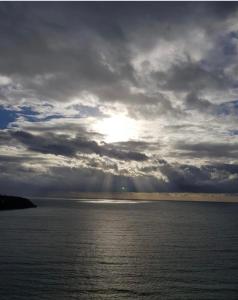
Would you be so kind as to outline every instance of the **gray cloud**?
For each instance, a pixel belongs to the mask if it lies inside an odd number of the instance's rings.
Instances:
[[[182,151],[178,153],[178,155],[197,158],[195,157],[202,158],[204,157],[209,158],[218,158],[222,157],[229,158],[237,158],[238,152],[238,143],[213,143],[209,142],[193,143],[194,144],[184,142],[180,142],[176,144],[177,151],[178,150]]]
[[[164,72],[155,72],[153,75],[157,81],[159,86],[164,89],[179,91],[197,91],[205,89],[222,89],[227,88],[230,84],[231,88],[233,82],[227,78],[222,69],[211,69],[209,70],[205,63],[203,67],[201,63],[193,62],[190,58],[185,62],[183,61],[173,65],[168,71]]]
[[[51,154],[67,156],[72,157],[77,155],[77,153],[96,154],[102,156],[107,156],[113,158],[128,161],[126,160],[144,161],[148,159],[148,158],[145,154],[133,151],[128,151],[118,150],[113,146],[108,144],[100,145],[97,142],[84,139],[80,137],[72,138],[66,135],[57,135],[50,133],[41,136],[22,131],[14,131],[10,133],[12,137],[27,147],[28,150],[34,151],[46,154]]]
[[[147,151],[160,148],[159,147],[159,143],[155,143],[143,141],[128,141],[124,142],[117,142],[112,144],[119,149],[128,151],[133,149],[140,152]]]
[[[208,112],[214,111],[216,109],[216,105],[213,104],[209,101],[205,99],[199,98],[199,96],[194,92],[192,92],[188,94],[185,99],[185,105],[187,109],[195,109],[205,113]]]
[[[71,192],[72,194],[82,191],[94,191],[98,192],[105,191],[120,191],[124,190],[134,192],[166,192],[164,191],[176,192],[237,192],[237,177],[233,176],[237,174],[237,165],[219,164],[221,165],[204,165],[200,167],[196,167],[189,165],[172,165],[165,161],[161,161],[158,166],[161,172],[167,177],[166,181],[150,175],[132,176],[116,175],[100,170],[93,168],[86,168],[50,167],[47,173],[42,173],[35,170],[31,170],[21,166],[8,168],[8,173],[1,172],[0,177],[0,181],[2,188],[2,192],[7,193],[17,193],[31,195],[51,196],[54,195],[69,196]]]
[[[237,184],[237,180],[238,176],[237,171],[237,165],[231,164],[212,164],[214,165],[205,164],[201,166],[195,166],[187,164],[171,164],[164,160],[160,160],[160,162],[153,165],[150,170],[154,171],[158,170],[166,177],[170,187],[171,191],[182,192],[186,191],[189,192],[221,192],[230,193],[238,191]]]
[[[236,191],[238,146],[237,125],[238,92],[237,69],[238,29],[237,25],[238,5],[230,2],[198,3],[151,2],[131,3],[82,2],[16,3],[0,3],[0,122],[4,118],[4,129],[0,131],[0,169],[0,186],[6,190],[25,191],[36,194],[44,190],[46,194],[74,191],[120,191],[123,186],[129,191]],[[131,136],[127,140],[109,144],[105,142],[107,136],[96,127],[103,119],[114,115],[125,116],[135,120],[138,139]],[[15,113],[16,119],[8,123],[4,108]]]
[[[16,5],[2,4],[0,12],[2,33],[0,55],[5,58],[0,61],[0,67],[2,73],[13,77],[16,82],[20,82],[29,96],[29,89],[39,97],[64,101],[73,97],[85,89],[100,96],[101,100],[131,102],[135,101],[144,104],[155,98],[145,94],[140,102],[141,93],[133,95],[129,93],[128,86],[140,84],[136,78],[136,72],[131,62],[133,55],[131,48],[133,44],[140,49],[144,45],[143,38],[150,44],[149,40],[155,40],[152,32],[137,35],[136,24],[138,28],[143,27],[144,23],[153,24],[159,38],[174,38],[179,33],[181,28],[185,28],[188,22],[195,26],[195,21],[202,17],[201,21],[198,25],[206,28],[208,19],[216,21],[221,17],[225,18],[232,13],[232,4],[226,6],[219,4],[213,5],[199,4],[197,11],[190,4],[183,4],[183,8],[168,4],[152,4],[148,6],[137,3],[133,10],[133,14],[127,12],[130,5],[115,4],[111,5],[97,4],[91,5],[71,3],[67,5],[58,3],[45,5],[40,3],[33,5],[24,3]],[[210,86],[214,88],[221,88],[228,83],[222,70],[208,70],[200,64],[190,60],[174,65],[166,73],[158,72],[154,73],[160,87],[175,90],[192,90]],[[184,11],[181,16],[174,11]],[[225,13],[221,15],[221,6]],[[161,87],[160,81],[165,82]],[[204,14],[205,10],[211,13]],[[188,13],[184,19],[185,11]]]
[[[71,193],[75,193],[82,191],[93,192],[91,191],[100,192],[106,191],[113,192],[119,192],[123,190],[132,191],[146,191],[150,192],[159,189],[164,191],[168,191],[168,186],[165,186],[163,182],[152,176],[138,176],[136,177],[120,175],[116,175],[93,168],[79,168],[57,167],[51,167],[47,173],[31,172],[21,167],[17,167],[14,172],[11,168],[8,175],[1,173],[0,176],[0,181],[2,188],[1,192],[6,193],[15,193],[29,195],[38,195],[45,196],[60,195],[61,197],[64,195],[69,197]],[[18,176],[12,176],[13,172]]]

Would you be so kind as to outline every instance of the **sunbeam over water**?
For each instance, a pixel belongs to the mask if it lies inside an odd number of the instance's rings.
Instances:
[[[99,200],[37,200],[38,209],[2,212],[0,216],[0,234],[1,238],[0,249],[0,300],[22,300],[29,298],[33,300],[78,299],[92,300],[105,299],[197,299],[236,300],[238,292],[238,261],[237,257],[238,245],[237,220],[238,204],[187,202],[154,202]]]

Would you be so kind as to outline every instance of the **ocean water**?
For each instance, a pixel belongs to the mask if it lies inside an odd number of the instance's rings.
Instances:
[[[115,203],[106,200],[92,201],[52,200],[37,200],[38,208],[32,209],[0,212],[0,300],[55,300],[86,299],[90,300],[111,299],[202,299],[227,300],[238,299],[238,204],[218,203],[168,202],[132,202],[119,201]]]

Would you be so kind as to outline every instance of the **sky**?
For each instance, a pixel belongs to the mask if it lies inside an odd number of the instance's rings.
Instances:
[[[6,2],[0,2],[0,193],[51,196],[82,192],[206,192],[216,193],[238,192],[238,18],[238,4],[233,2]]]

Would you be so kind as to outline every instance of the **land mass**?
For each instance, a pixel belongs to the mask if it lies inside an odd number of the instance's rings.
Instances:
[[[0,210],[9,210],[18,209],[33,208],[37,206],[34,204],[28,199],[20,197],[12,196],[0,195]]]

